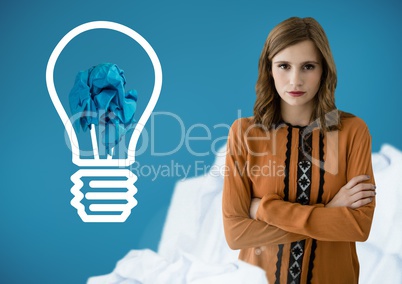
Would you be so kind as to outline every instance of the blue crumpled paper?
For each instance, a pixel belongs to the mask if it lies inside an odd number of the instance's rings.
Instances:
[[[79,116],[79,119],[74,119],[74,128],[77,130],[81,129],[85,131],[93,125],[101,125],[100,130],[103,126],[102,137],[102,141],[106,148],[107,153],[111,154],[111,149],[118,143],[130,128],[135,121],[134,116],[137,104],[137,91],[131,90],[126,93],[125,88],[126,80],[124,76],[124,71],[120,69],[116,64],[108,63],[102,63],[87,70],[81,71],[77,74],[74,85],[69,95],[70,107],[73,117]]]

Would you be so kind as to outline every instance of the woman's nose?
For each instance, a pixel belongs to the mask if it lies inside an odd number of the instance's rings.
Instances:
[[[290,84],[294,86],[299,86],[303,84],[303,80],[301,72],[299,70],[295,70],[295,69],[291,71],[290,78]]]

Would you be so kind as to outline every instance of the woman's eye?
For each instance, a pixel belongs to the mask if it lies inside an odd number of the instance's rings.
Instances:
[[[312,64],[306,64],[304,67],[305,70],[312,70],[316,67]]]
[[[289,65],[287,64],[280,64],[278,67],[281,69],[289,69]]]

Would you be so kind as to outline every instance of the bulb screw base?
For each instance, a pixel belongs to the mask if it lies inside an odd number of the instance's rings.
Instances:
[[[71,179],[74,184],[70,192],[75,196],[71,201],[71,205],[77,209],[77,213],[84,222],[125,222],[131,213],[131,209],[137,205],[137,200],[133,197],[137,193],[137,189],[134,184],[138,177],[128,169],[101,169],[81,169],[72,175]],[[84,186],[84,182],[89,184]]]

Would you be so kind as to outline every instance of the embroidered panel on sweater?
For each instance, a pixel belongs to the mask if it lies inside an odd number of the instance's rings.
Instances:
[[[312,151],[312,136],[311,132],[305,135],[304,134],[304,129],[299,131],[298,165],[297,176],[297,193],[296,202],[297,202],[303,205],[308,205],[310,200],[311,180],[311,172],[312,165],[311,161]],[[300,280],[305,244],[305,240],[293,242],[290,249],[289,265],[288,276],[288,283],[295,284],[299,284]]]
[[[303,205],[308,205],[310,201],[312,166],[311,158],[312,156],[312,133],[307,130],[305,135],[304,133],[305,128],[300,128],[299,135],[297,174],[297,189],[296,202],[297,202]],[[287,282],[291,284],[299,284],[301,275],[305,244],[305,240],[302,240],[291,243],[290,248]],[[284,180],[285,184],[285,195],[284,200],[289,200],[289,165],[291,152],[292,136],[292,127],[288,127],[288,135],[286,159],[285,163],[286,165],[286,175]],[[283,246],[279,246],[278,257],[277,262],[276,283],[280,283],[280,266],[281,268]]]

